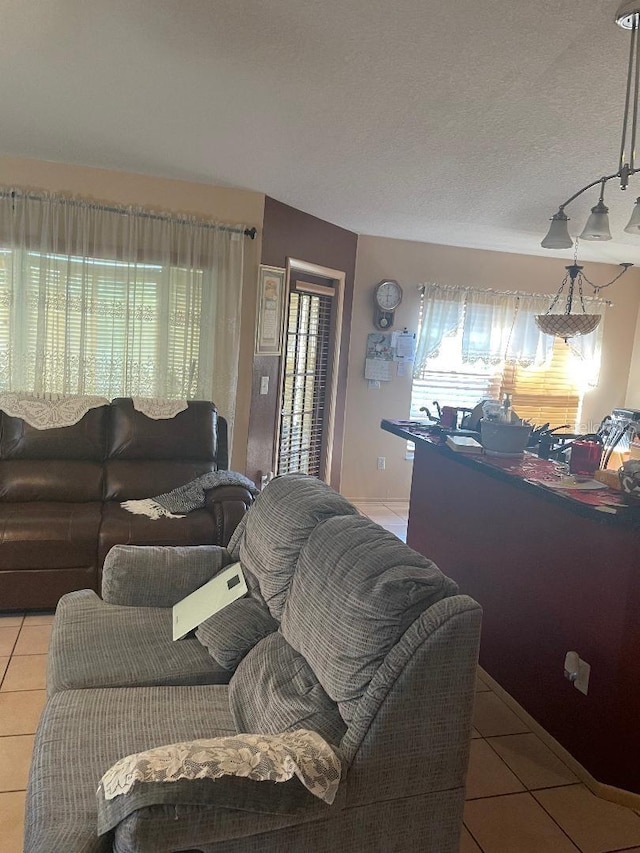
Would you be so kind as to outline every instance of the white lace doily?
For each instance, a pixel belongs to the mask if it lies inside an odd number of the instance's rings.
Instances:
[[[10,416],[22,418],[25,422],[36,429],[40,430],[70,426],[78,422],[90,409],[109,404],[109,400],[104,397],[89,395],[66,396],[62,395],[42,395],[13,392],[0,393],[0,409]]]
[[[144,414],[151,419],[169,419],[174,417],[181,412],[187,409],[188,405],[188,400],[172,400],[160,398],[132,397],[134,409]]]
[[[127,794],[136,783],[153,782],[173,782],[183,779],[216,779],[226,775],[247,777],[257,781],[269,781],[282,782],[296,776],[311,793],[330,804],[334,802],[341,775],[341,761],[332,748],[317,732],[302,729],[280,734],[241,734],[161,746],[120,759],[103,775],[98,788],[107,800]]]

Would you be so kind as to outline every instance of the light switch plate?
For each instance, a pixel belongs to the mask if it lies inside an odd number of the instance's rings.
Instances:
[[[268,395],[269,391],[269,376],[262,376],[260,384],[260,395]]]

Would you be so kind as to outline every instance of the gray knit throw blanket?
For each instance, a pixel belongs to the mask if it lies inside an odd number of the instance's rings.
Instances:
[[[153,519],[164,517],[176,518],[183,517],[190,512],[205,506],[207,490],[223,486],[242,486],[255,496],[259,493],[253,481],[237,472],[223,470],[209,472],[169,492],[154,497],[141,500],[131,500],[120,503],[123,508],[134,514],[141,514]]]

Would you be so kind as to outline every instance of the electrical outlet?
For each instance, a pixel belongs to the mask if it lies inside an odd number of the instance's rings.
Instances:
[[[377,469],[380,470],[385,470],[386,464],[386,458],[384,457],[378,457],[377,460]]]
[[[583,661],[575,651],[568,651],[565,657],[564,670],[565,677],[581,692],[586,696],[588,693],[588,687],[591,667],[587,662]]]
[[[269,376],[261,376],[260,389],[260,395],[268,395],[269,391]]]

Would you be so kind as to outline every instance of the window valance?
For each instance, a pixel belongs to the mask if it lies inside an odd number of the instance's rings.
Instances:
[[[437,356],[444,337],[459,334],[461,342],[460,358],[462,363],[513,364],[526,367],[548,364],[552,356],[554,337],[541,333],[535,322],[535,316],[546,312],[552,299],[550,295],[444,286],[433,283],[424,285],[421,324],[414,370],[415,377],[422,375],[430,360]],[[590,335],[571,339],[570,346],[579,357],[593,366],[599,365],[603,323]],[[584,299],[590,313],[604,313],[608,303],[597,299]]]

